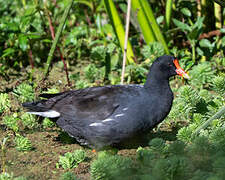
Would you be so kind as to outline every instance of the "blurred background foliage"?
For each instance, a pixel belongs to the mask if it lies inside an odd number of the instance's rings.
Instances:
[[[221,60],[217,60],[218,66],[224,66],[224,57],[225,41],[223,25],[224,25],[224,8],[220,6],[212,1],[184,1],[180,0],[172,1],[163,1],[132,0],[131,25],[128,46],[128,64],[136,64],[132,67],[136,68],[136,65],[144,63],[146,60],[151,62],[160,55],[165,54],[171,54],[177,56],[183,61],[188,70],[194,65],[201,61],[208,61],[215,63],[214,57],[218,57]],[[65,59],[69,68],[79,64],[93,64],[92,68],[96,67],[101,72],[97,73],[96,79],[101,80],[109,79],[113,84],[118,83],[117,77],[120,71],[124,39],[124,30],[123,26],[126,14],[126,1],[98,0],[87,1],[83,0],[74,1],[57,44],[59,51],[55,51],[54,56],[54,63]],[[0,13],[1,17],[0,30],[0,73],[4,78],[8,78],[8,70],[12,68],[18,71],[27,67],[34,68],[43,68],[46,64],[47,56],[51,47],[54,37],[64,11],[70,2],[65,0],[51,1],[44,1],[36,0],[32,1],[20,0],[9,0],[6,2],[2,0],[0,3]],[[134,79],[129,74],[130,68],[128,68],[126,76],[128,83]],[[79,82],[76,75],[70,73],[72,78]],[[93,79],[88,74],[87,79],[91,78],[93,83]],[[137,81],[143,81],[141,78]],[[210,8],[207,4],[211,4]]]

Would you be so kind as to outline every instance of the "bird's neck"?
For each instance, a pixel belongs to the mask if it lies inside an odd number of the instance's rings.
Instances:
[[[159,93],[167,91],[171,91],[171,89],[169,83],[169,78],[166,78],[162,76],[159,73],[158,75],[156,74],[149,73],[145,84],[144,87],[150,91],[148,92],[159,92]]]

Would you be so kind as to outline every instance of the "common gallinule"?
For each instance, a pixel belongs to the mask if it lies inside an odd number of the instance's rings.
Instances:
[[[35,102],[29,102],[22,104],[25,108],[29,109],[31,114],[52,118],[56,118],[56,124],[73,137],[82,145],[86,145],[93,148],[99,149],[108,146],[112,146],[136,135],[142,134],[151,129],[164,120],[164,119],[168,114],[172,106],[173,96],[169,83],[169,78],[177,74],[186,78],[190,78],[179,65],[178,61],[175,57],[166,55],[158,58],[153,62],[145,84],[143,85],[111,85],[100,87],[93,87],[84,89],[68,91],[56,94],[42,94],[40,96],[48,99]]]

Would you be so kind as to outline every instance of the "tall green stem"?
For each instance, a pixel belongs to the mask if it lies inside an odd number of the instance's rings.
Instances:
[[[196,57],[195,47],[195,43],[194,40],[190,40],[190,41],[192,48],[192,62],[195,63]]]
[[[167,0],[166,3],[166,17],[165,15],[166,19],[165,17],[166,21],[166,28],[169,29],[171,18],[172,8],[173,0]]]
[[[222,17],[221,10],[221,6],[219,4],[215,3],[214,4],[214,11],[216,20],[214,21],[216,21],[215,24],[216,28],[219,29],[222,27],[222,23],[221,25],[222,19],[221,21]]]
[[[54,40],[49,53],[47,60],[45,71],[45,78],[47,77],[49,70],[50,65],[53,57],[54,52],[56,48],[57,43],[62,32],[63,28],[64,25],[69,14],[69,12],[73,4],[73,0],[70,0],[70,2],[68,6],[65,10],[59,26],[57,30],[57,32]]]
[[[110,19],[113,26],[114,30],[115,31],[120,44],[121,49],[124,50],[124,46],[125,32],[124,28],[119,15],[116,8],[114,3],[113,0],[104,0],[104,4],[108,15]],[[128,63],[134,63],[134,59],[133,61],[134,55],[130,41],[128,39],[127,48],[127,57]]]
[[[225,114],[225,106],[224,106],[220,109],[219,110],[219,111],[204,123],[199,127],[198,127],[194,133],[192,134],[196,135],[202,130],[206,128],[208,125],[209,127],[209,125],[214,119],[218,119],[219,118],[224,114]]]
[[[160,28],[154,16],[154,14],[150,5],[147,0],[139,0],[140,3],[142,8],[143,8],[146,15],[155,35],[157,40],[162,44],[166,53],[169,54],[169,50],[166,42],[162,33],[161,32]]]
[[[136,16],[142,33],[144,37],[145,42],[148,44],[151,42],[155,42],[156,40],[155,35],[153,31],[149,20],[148,19],[146,14],[144,10],[141,5],[140,1],[138,0],[133,0],[131,1],[132,9],[133,11]]]

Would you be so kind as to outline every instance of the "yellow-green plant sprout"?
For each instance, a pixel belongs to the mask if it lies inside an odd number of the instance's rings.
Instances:
[[[0,155],[1,159],[0,158],[1,162],[1,170],[4,174],[6,171],[6,161],[5,157],[6,159],[7,143],[6,145],[8,138],[9,137],[4,137],[3,140],[0,141],[1,153],[1,157]]]
[[[33,149],[31,142],[29,139],[20,135],[17,135],[15,138],[16,149],[19,151],[29,151]]]
[[[214,90],[219,94],[222,96],[224,95],[225,91],[225,74],[224,74],[217,76],[212,79],[212,81],[211,85],[212,85]]]
[[[74,173],[70,172],[65,172],[67,173],[62,174],[59,180],[78,180],[78,179]]]
[[[10,173],[4,172],[0,174],[0,180],[28,180],[26,178],[22,176],[16,177],[15,177],[13,173]]]
[[[26,83],[23,83],[16,87],[13,92],[15,96],[19,99],[19,101],[23,103],[23,102],[32,101],[34,98],[34,94],[33,87],[30,85]]]
[[[56,165],[59,169],[60,165],[63,169],[71,169],[77,167],[79,163],[83,162],[85,160],[86,156],[86,154],[84,150],[80,149],[78,150],[76,150],[73,152],[72,153],[70,152],[65,153],[64,156],[59,156],[59,160],[57,164]]]
[[[3,125],[4,123],[7,127],[15,132],[18,132],[19,131],[18,120],[19,122],[18,114],[16,113],[11,114],[13,115],[8,115],[3,117]]]
[[[9,110],[10,106],[11,108],[11,103],[9,97],[9,95],[5,93],[0,93],[0,114],[1,114],[6,111]]]
[[[92,178],[97,180],[104,179],[108,180],[113,179],[122,179],[119,177],[126,177],[128,180],[131,175],[131,171],[132,163],[131,159],[117,155],[110,155],[106,153],[101,153],[98,157],[91,165],[91,174]]]
[[[4,172],[0,174],[0,180],[13,180],[13,173],[10,173]]]
[[[50,128],[55,126],[55,123],[50,120],[49,118],[45,118],[42,123],[43,127],[46,128]]]
[[[24,126],[29,129],[37,128],[38,126],[37,119],[36,121],[35,116],[32,115],[27,113],[25,113],[21,115],[21,120]]]
[[[52,94],[59,93],[59,89],[57,88],[50,88],[45,91],[42,91],[43,95],[44,93],[48,94]]]

